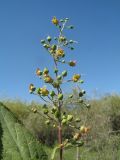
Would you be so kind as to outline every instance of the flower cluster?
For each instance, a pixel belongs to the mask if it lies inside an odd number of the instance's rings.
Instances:
[[[47,125],[51,125],[58,128],[60,134],[59,135],[59,142],[61,141],[60,145],[60,149],[62,149],[69,143],[73,144],[71,145],[79,146],[83,145],[83,142],[81,141],[82,137],[88,133],[89,133],[90,127],[82,126],[80,124],[81,120],[79,118],[75,118],[72,114],[68,114],[63,110],[64,98],[65,98],[63,92],[62,87],[61,89],[62,84],[70,82],[77,83],[77,85],[81,84],[84,82],[81,78],[81,74],[76,74],[72,75],[70,79],[67,79],[68,71],[64,69],[61,73],[58,68],[58,63],[65,64],[66,64],[71,67],[75,67],[76,66],[76,62],[75,60],[71,60],[67,61],[65,58],[68,50],[65,49],[75,50],[74,49],[73,45],[77,42],[73,40],[69,40],[69,39],[65,37],[64,32],[63,34],[64,29],[71,29],[75,28],[71,25],[67,25],[67,24],[69,20],[68,18],[58,20],[56,17],[53,17],[52,22],[52,24],[56,26],[57,27],[59,31],[59,35],[56,37],[52,38],[51,36],[48,36],[44,39],[40,41],[42,45],[52,57],[53,60],[55,65],[54,68],[54,77],[50,75],[49,69],[47,67],[42,70],[43,69],[38,68],[36,69],[36,73],[37,77],[41,79],[45,84],[49,84],[51,88],[52,89],[47,89],[46,85],[41,87],[36,88],[32,82],[29,87],[29,92],[33,94],[38,95],[45,103],[43,106],[43,113],[46,118],[45,124]],[[71,127],[75,129],[75,133],[74,133],[72,138],[63,142],[62,141],[62,128],[63,126],[67,126]],[[87,91],[79,89],[78,93],[78,97],[77,102],[78,103],[83,105],[87,107],[87,109],[90,108],[90,105],[85,103],[83,98],[86,92]],[[67,97],[70,98],[70,103],[76,103],[76,102],[75,98],[73,94],[71,94]],[[31,110],[35,113],[40,113],[34,108]],[[48,104],[52,107],[48,107],[46,103],[50,103]]]

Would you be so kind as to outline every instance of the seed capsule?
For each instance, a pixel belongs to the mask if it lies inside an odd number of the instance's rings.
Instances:
[[[73,115],[68,115],[67,118],[68,121],[72,121],[73,119]]]
[[[60,76],[59,74],[57,77],[57,80],[61,80],[62,78],[61,74]]]
[[[48,74],[47,77],[46,75],[44,79],[45,83],[52,83],[53,81],[53,80]]]
[[[59,82],[58,81],[54,81],[52,84],[54,88],[58,88],[59,86]]]
[[[50,36],[48,36],[47,39],[49,42],[52,40]]]
[[[50,71],[46,68],[45,69],[44,67],[43,74],[48,74],[49,72]]]
[[[49,125],[50,123],[50,121],[48,120],[44,122],[46,123],[45,124]]]
[[[41,88],[40,87],[40,92],[42,96],[48,96],[49,92],[45,87]]]
[[[62,122],[62,124],[65,124],[63,125],[67,124],[67,119],[63,119]]]
[[[55,96],[55,92],[53,91],[51,91],[50,94],[51,97],[54,97]]]
[[[48,109],[44,109],[43,113],[46,114],[48,114]]]
[[[47,49],[50,47],[48,44],[43,44],[43,47]]]
[[[36,73],[37,76],[41,76],[42,74],[42,70],[41,72],[39,68],[37,68]]]
[[[74,67],[76,65],[76,61],[71,61],[67,64],[69,64],[69,66]]]
[[[41,40],[41,43],[44,44],[45,42],[45,40]]]
[[[32,93],[36,90],[35,86],[32,84],[30,84],[29,87],[29,92]]]
[[[64,77],[67,76],[67,71],[66,70],[62,72],[62,76]]]
[[[74,41],[72,40],[70,40],[69,43],[74,43]]]
[[[79,74],[74,74],[76,75],[73,75],[72,79],[75,83],[76,82],[80,79],[81,76]]]
[[[63,94],[58,94],[58,99],[61,100],[63,99]]]
[[[57,46],[56,45],[52,45],[51,49],[54,50],[56,50]]]

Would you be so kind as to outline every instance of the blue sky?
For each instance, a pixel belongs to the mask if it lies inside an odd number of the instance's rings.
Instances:
[[[76,49],[72,52],[68,53],[71,58],[77,59],[78,64],[76,68],[71,69],[71,73],[78,72],[82,73],[85,84],[82,85],[82,88],[86,89],[89,96],[93,94],[96,89],[99,94],[112,93],[120,93],[120,76],[119,72],[120,66],[120,0],[75,0],[77,1],[69,0],[59,0],[61,1],[53,0],[33,0],[1,0],[0,3],[0,99],[7,98],[19,98],[23,100],[37,100],[34,96],[29,94],[28,87],[31,82],[38,86],[42,85],[41,83],[35,75],[35,71],[37,67],[43,68],[47,66],[52,70],[52,59],[43,48],[40,43],[40,39],[42,39],[48,35],[55,36],[57,32],[56,28],[52,25],[51,20],[53,16],[60,18],[70,17],[70,23],[74,25],[75,29],[66,33],[70,37],[80,42],[75,47]],[[65,91],[70,90],[70,85],[65,86]]]

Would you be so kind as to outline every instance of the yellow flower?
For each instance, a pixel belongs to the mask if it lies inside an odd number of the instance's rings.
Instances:
[[[53,81],[53,79],[48,75],[46,75],[44,79],[45,82],[48,83],[52,83]]]
[[[72,79],[75,83],[76,82],[80,79],[80,75],[79,74],[75,74],[75,76],[74,74]]]
[[[59,57],[63,57],[64,55],[64,50],[60,48],[56,50],[56,56]]]
[[[58,25],[59,23],[58,19],[55,17],[53,17],[52,22],[53,24]]]
[[[42,96],[48,96],[49,92],[45,87],[41,88],[40,87],[40,92]]]
[[[36,88],[35,87],[33,84],[30,84],[29,87],[29,92],[32,93],[34,92]]]
[[[42,73],[39,68],[37,68],[36,73],[37,77],[38,76],[42,75]]]

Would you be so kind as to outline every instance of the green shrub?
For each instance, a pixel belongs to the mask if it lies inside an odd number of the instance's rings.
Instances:
[[[20,124],[14,115],[2,104],[0,104],[0,121],[2,128],[3,132],[2,139],[2,146],[3,144],[2,152],[2,156],[3,160],[39,160],[47,160],[47,156],[45,152],[43,150],[40,143],[24,128],[22,124]]]

